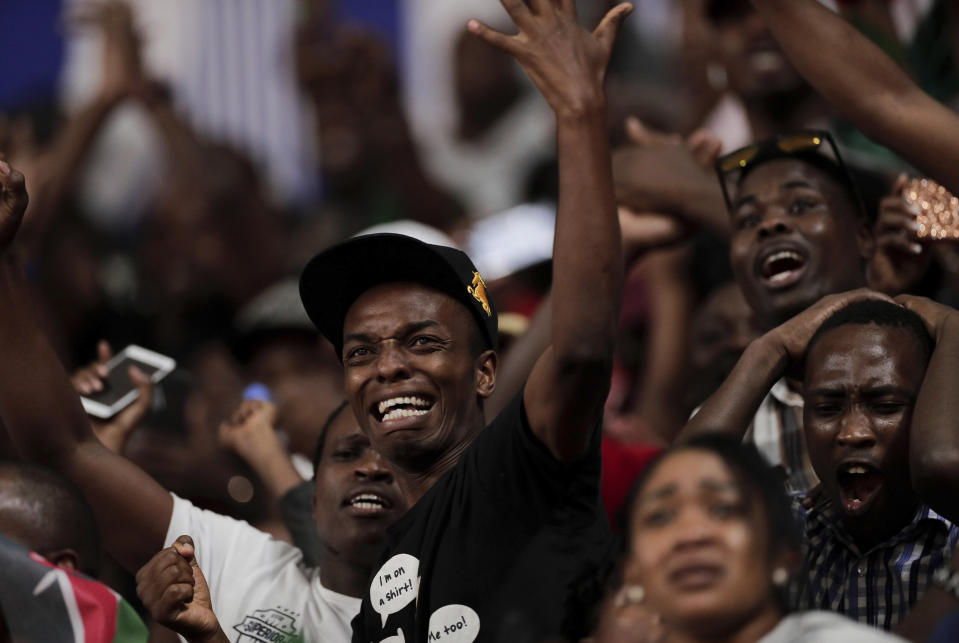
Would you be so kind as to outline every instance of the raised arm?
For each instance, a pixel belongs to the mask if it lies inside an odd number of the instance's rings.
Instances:
[[[31,185],[31,190],[35,192],[36,198],[32,199],[30,210],[21,245],[27,244],[33,246],[39,243],[65,202],[80,168],[104,122],[121,100],[121,95],[103,93],[69,118],[50,149],[44,153],[45,169],[38,186]]]
[[[952,522],[959,520],[959,504],[955,492],[959,478],[959,432],[956,419],[959,415],[959,387],[956,382],[955,367],[959,358],[959,312],[928,299],[903,295],[895,300],[923,317],[936,343],[920,388],[910,427],[909,462],[913,489],[924,502]],[[934,584],[893,631],[911,641],[927,641],[942,618],[955,611],[959,605],[955,596]],[[954,552],[948,569],[952,573],[959,573],[959,555]]]
[[[849,304],[866,299],[881,299],[892,301],[887,296],[866,289],[827,296],[803,312],[755,340],[750,344],[728,377],[716,392],[708,398],[698,413],[690,420],[677,437],[677,441],[685,441],[702,434],[719,432],[743,438],[763,400],[775,382],[785,375],[789,366],[802,360],[809,340],[822,323],[834,313]]]
[[[619,228],[612,185],[609,149],[606,136],[606,102],[604,84],[606,69],[619,26],[633,7],[622,3],[611,10],[592,33],[578,26],[573,0],[501,0],[520,31],[516,36],[505,36],[473,20],[467,27],[487,42],[515,56],[554,111],[557,120],[560,193],[554,244],[551,346],[536,363],[525,388],[524,400],[531,429],[559,460],[572,460],[584,453],[608,392],[615,332],[621,297],[622,267]]]
[[[21,267],[10,250],[28,200],[22,176],[0,160],[0,311],[0,356],[0,417],[19,453],[27,459],[49,466],[70,478],[79,488],[93,508],[106,550],[130,571],[135,571],[162,547],[172,510],[172,499],[164,489],[144,472],[124,458],[109,451],[96,439],[71,382],[41,330],[31,308],[31,300]]]
[[[138,36],[135,31],[130,7],[121,1],[86,5],[73,19],[79,26],[97,29],[101,34],[103,43],[100,88],[91,101],[69,117],[50,148],[44,152],[44,171],[41,177],[29,177],[40,185],[30,185],[33,195],[26,223],[20,234],[19,248],[26,252],[27,248],[39,243],[63,206],[83,164],[107,119],[141,81],[142,71]]]
[[[927,367],[913,413],[910,435],[910,472],[914,488],[923,501],[951,521],[959,522],[959,498],[956,493],[959,483],[959,381],[956,377],[956,366],[959,362],[959,311],[926,299],[904,295],[897,298],[898,302],[920,315],[925,321],[936,342],[935,349]]]
[[[778,379],[782,377],[790,362],[789,354],[771,331],[749,344],[730,374],[717,391],[710,396],[677,436],[677,441],[682,442],[705,433],[724,433],[742,439],[749,427],[764,398]]]
[[[721,143],[705,130],[698,130],[683,141],[676,135],[666,135],[649,131],[636,117],[627,118],[626,131],[630,144],[615,150],[612,156],[612,166],[615,195],[618,205],[634,212],[653,212],[668,213],[693,226],[703,228],[723,239],[729,238],[729,217],[720,186],[712,166],[721,148]]]
[[[277,408],[272,403],[261,400],[250,399],[243,401],[228,419],[221,423],[218,431],[220,446],[235,452],[254,470],[275,500],[279,500],[288,492],[301,484],[303,480],[294,467],[289,454],[277,435],[275,428]]]
[[[754,5],[797,70],[831,103],[855,125],[874,140],[895,150],[911,163],[944,185],[954,193],[959,193],[959,118],[920,89],[896,63],[840,16],[824,7],[816,0],[753,0]]]
[[[498,370],[495,392],[487,401],[484,408],[487,420],[491,421],[524,386],[540,356],[549,348],[551,341],[553,291],[549,291],[541,302],[525,333],[514,342]],[[635,213],[624,207],[619,207],[619,217],[623,247],[623,253],[626,275],[642,259],[648,256],[651,250],[672,247],[684,240],[688,234],[688,228],[678,220],[670,216],[651,213]],[[657,372],[655,363],[650,363],[649,372]]]
[[[959,312],[928,299],[904,295],[895,300],[922,317],[936,342],[916,402],[910,427],[909,462],[913,489],[924,502],[952,522],[959,520],[959,504],[955,492],[959,479],[959,427],[956,420],[959,416],[959,389],[955,375],[955,367],[959,359]],[[927,641],[942,618],[955,611],[959,605],[955,596],[934,584],[893,631],[911,641]],[[948,569],[952,573],[959,573],[959,556],[954,552]]]

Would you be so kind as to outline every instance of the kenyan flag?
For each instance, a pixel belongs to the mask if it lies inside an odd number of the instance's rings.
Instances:
[[[147,630],[131,606],[108,587],[79,573],[55,567],[38,555],[0,535],[0,567],[3,571],[3,580],[0,584],[0,609],[12,640],[17,641],[44,643],[84,643],[143,642],[147,641]]]

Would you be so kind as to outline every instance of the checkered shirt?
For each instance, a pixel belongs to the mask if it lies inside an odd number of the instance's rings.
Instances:
[[[772,466],[781,468],[785,475],[787,491],[791,493],[804,493],[816,486],[819,482],[808,456],[803,427],[803,399],[800,394],[790,390],[785,380],[781,379],[772,388],[761,404],[746,435],[745,441],[753,443],[765,458]]]
[[[790,587],[791,604],[798,609],[821,609],[841,613],[862,623],[888,630],[897,624],[930,587],[935,570],[948,562],[959,538],[959,530],[951,523],[924,505],[920,507],[910,523],[894,536],[865,552],[860,552],[841,524],[840,516],[830,500],[821,500],[813,509],[803,509],[800,496],[795,496],[794,509],[804,537],[804,572]]]

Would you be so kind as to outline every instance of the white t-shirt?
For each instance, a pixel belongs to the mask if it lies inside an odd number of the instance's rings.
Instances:
[[[171,494],[174,501],[173,511],[166,537],[166,546],[170,546],[181,535],[189,535],[194,540],[197,561],[208,583],[214,611],[224,632],[231,641],[269,641],[273,643],[290,643],[302,641],[349,642],[352,635],[351,621],[360,611],[360,599],[333,592],[320,584],[319,569],[307,567],[302,560],[302,554],[297,547],[277,540],[244,522],[198,508],[188,501]]]
[[[861,624],[839,614],[825,611],[806,611],[791,614],[780,621],[776,628],[760,639],[759,643],[905,643],[904,639],[887,632]]]

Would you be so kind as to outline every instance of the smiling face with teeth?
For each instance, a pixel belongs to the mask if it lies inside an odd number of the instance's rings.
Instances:
[[[926,366],[924,350],[914,335],[905,329],[872,324],[846,324],[823,332],[806,357],[804,427],[810,459],[822,483],[824,496],[832,500],[851,535],[862,545],[881,541],[895,533],[913,516],[917,503],[909,476],[909,429],[913,409]]]
[[[313,501],[313,513],[319,539],[323,547],[322,580],[327,587],[337,587],[335,580],[331,582],[325,575],[335,574],[344,564],[348,567],[364,566],[371,569],[384,543],[385,529],[406,512],[407,504],[399,489],[391,469],[385,459],[372,449],[369,439],[364,435],[351,411],[347,406],[329,426],[317,463]]]
[[[399,282],[382,284],[366,291],[351,305],[344,322],[343,360],[347,395],[361,425],[378,451],[401,470],[412,473],[432,472],[437,462],[445,462],[471,441],[485,425],[482,401],[492,393],[495,380],[496,354],[490,350],[483,350],[478,328],[469,311],[460,303],[443,293],[418,284]]]
[[[854,289],[865,285],[865,261],[872,253],[873,241],[869,225],[859,217],[857,205],[836,180],[820,168],[799,159],[782,158],[764,162],[748,173],[740,182],[733,196],[731,214],[733,231],[730,243],[730,259],[736,279],[759,322],[769,329],[791,318],[826,295]]]

